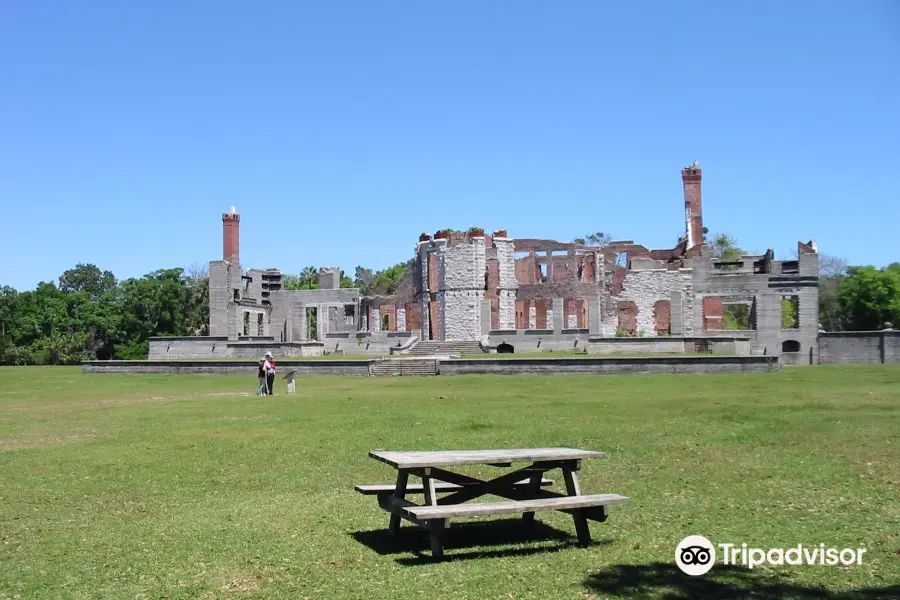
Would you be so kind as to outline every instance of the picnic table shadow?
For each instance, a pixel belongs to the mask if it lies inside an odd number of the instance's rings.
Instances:
[[[900,585],[840,591],[835,591],[794,583],[777,573],[760,571],[732,565],[717,565],[707,574],[699,576],[688,576],[673,563],[660,562],[641,565],[615,565],[591,574],[582,584],[591,593],[604,597],[637,599],[644,598],[659,600],[717,599],[739,600],[752,598],[756,600],[781,599],[790,600],[875,600],[900,598]]]
[[[537,520],[530,524],[524,524],[521,517],[486,521],[455,522],[445,531],[442,539],[447,553],[441,558],[441,562],[514,556],[520,556],[553,552],[579,546],[577,536]],[[398,564],[409,566],[436,563],[431,556],[428,533],[419,527],[404,526],[396,538],[385,528],[350,533],[356,540],[381,555],[403,554],[408,555],[395,559]],[[602,546],[610,541],[594,538],[591,546]],[[519,544],[540,544],[535,546],[511,547]],[[504,546],[491,550],[491,546]]]

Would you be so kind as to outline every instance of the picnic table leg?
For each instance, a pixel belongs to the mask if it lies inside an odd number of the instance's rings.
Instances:
[[[443,557],[443,546],[442,541],[445,525],[445,519],[428,520],[429,532],[429,537],[432,556],[435,559],[439,559]]]
[[[543,477],[543,472],[538,472],[531,475],[528,488],[529,497],[537,497],[538,492],[541,490],[541,484]],[[533,523],[535,519],[535,512],[532,511],[523,513],[523,521],[526,523]]]
[[[409,475],[408,471],[401,469],[398,473],[394,494],[397,497],[401,499],[405,498],[405,496]],[[401,517],[397,515],[391,514],[389,529],[391,535],[398,536],[401,523]]]
[[[566,465],[562,467],[567,493],[570,496],[580,496],[581,492],[577,472],[580,465],[576,464]],[[581,513],[580,509],[576,509],[572,512],[577,535],[580,543],[584,547],[588,547],[591,543],[590,532],[587,520]]]
[[[442,537],[444,532],[446,521],[445,519],[432,519],[427,522],[431,549],[433,558],[438,559],[443,556],[443,552]],[[431,476],[431,470],[426,468],[421,478],[423,483],[424,493],[424,506],[437,506],[437,497],[434,484],[434,480]]]

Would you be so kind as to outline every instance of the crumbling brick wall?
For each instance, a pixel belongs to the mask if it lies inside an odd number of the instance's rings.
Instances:
[[[541,277],[540,270],[537,264],[535,255],[532,252],[530,255],[516,260],[515,264],[517,281],[521,284],[535,284],[541,282]]]
[[[419,331],[422,326],[421,304],[414,302],[408,302],[405,306],[405,317],[406,331],[413,332]]]
[[[703,298],[703,326],[705,330],[724,330],[724,305],[723,298],[719,297],[707,296]]]
[[[563,327],[569,329],[582,328],[586,328],[586,323],[584,318],[583,309],[585,303],[582,299],[566,298],[564,301],[564,312]]]
[[[670,331],[671,315],[671,304],[669,300],[659,300],[654,303],[653,318],[655,331],[658,336],[668,335]]]
[[[671,301],[672,292],[681,292],[683,300],[682,313],[686,336],[691,334],[689,330],[692,319],[692,304],[685,300],[692,295],[692,274],[689,270],[673,271],[666,269],[652,269],[637,271],[626,271],[619,293],[611,296],[612,301],[631,301],[635,308],[635,333],[654,337],[659,329],[654,317],[657,301]],[[604,321],[601,326],[601,334],[608,337],[615,335],[615,328],[612,323]],[[617,279],[622,270],[617,269],[613,279]],[[671,322],[671,311],[668,318]]]
[[[637,317],[638,309],[635,303],[629,300],[619,300],[617,303],[617,310],[618,314],[617,323],[617,329],[627,336],[634,336],[637,332]]]

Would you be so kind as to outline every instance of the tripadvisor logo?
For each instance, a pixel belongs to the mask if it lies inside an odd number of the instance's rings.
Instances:
[[[704,536],[692,535],[683,539],[677,546],[675,552],[676,564],[682,572],[692,576],[702,575],[708,572],[716,562],[716,547],[721,550],[722,565],[741,565],[750,569],[762,565],[778,566],[785,565],[817,565],[826,566],[862,564],[862,558],[867,548],[846,548],[840,549],[820,544],[816,546],[805,546],[801,544],[788,548],[771,548],[767,550],[751,547],[745,544],[722,543],[715,545]]]
[[[677,566],[685,573],[692,576],[702,575],[706,573],[711,569],[715,562],[716,553],[714,545],[705,537],[697,535],[692,535],[683,539],[676,548],[675,557]]]

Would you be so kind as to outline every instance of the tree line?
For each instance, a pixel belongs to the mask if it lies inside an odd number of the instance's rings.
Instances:
[[[57,282],[41,282],[32,290],[20,291],[8,286],[0,286],[0,364],[11,365],[36,364],[76,364],[89,359],[147,359],[150,337],[209,335],[209,284],[207,268],[196,265],[188,269],[176,268],[158,270],[143,276],[119,281],[113,273],[91,264],[79,264],[61,274]],[[341,273],[341,287],[359,287],[364,294],[392,294],[408,265],[402,263],[380,271],[357,267],[353,280]],[[318,270],[307,266],[298,275],[284,275],[284,289],[318,289]]]
[[[140,277],[120,281],[109,271],[92,264],[79,264],[60,275],[57,282],[40,282],[33,290],[19,291],[7,286],[0,287],[0,364],[76,364],[85,359],[143,359],[147,357],[150,337],[208,335],[209,309],[209,281],[205,267],[161,269]],[[848,266],[846,261],[820,254],[819,311],[822,328],[831,331],[878,330],[887,322],[900,324],[900,263],[893,263],[883,268],[868,266]],[[410,263],[405,261],[379,271],[357,266],[352,278],[341,272],[341,287],[358,287],[364,295],[389,295],[395,292]],[[717,256],[731,261],[744,253],[731,236],[720,234],[710,238],[710,244]],[[318,270],[307,266],[298,275],[284,275],[284,289],[317,289]],[[601,242],[610,239],[606,234],[591,234],[584,241]]]

